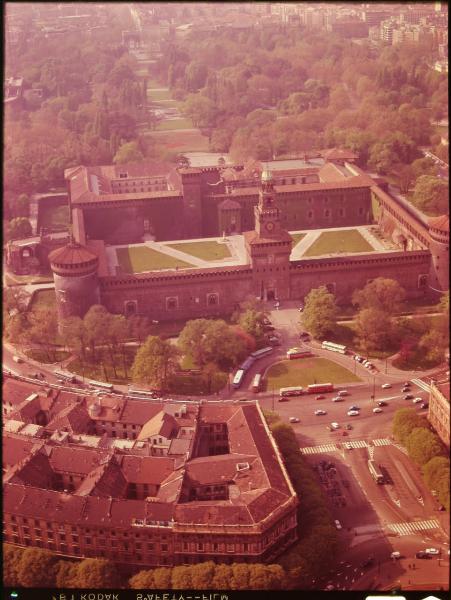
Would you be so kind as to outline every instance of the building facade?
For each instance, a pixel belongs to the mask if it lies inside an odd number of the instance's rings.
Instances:
[[[430,389],[428,413],[428,419],[443,442],[449,449],[450,445],[450,383],[448,377],[448,381],[440,383],[431,383]]]

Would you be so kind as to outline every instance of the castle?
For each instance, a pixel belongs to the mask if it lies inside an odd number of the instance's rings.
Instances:
[[[349,302],[354,290],[381,276],[394,278],[404,287],[409,298],[439,294],[448,289],[449,265],[449,216],[427,218],[403,199],[393,194],[383,182],[356,166],[352,153],[335,149],[308,160],[273,161],[265,166],[256,164],[249,166],[168,169],[164,164],[138,164],[104,167],[77,167],[66,171],[73,236],[70,244],[50,252],[49,260],[54,276],[59,319],[75,315],[83,316],[92,304],[101,303],[112,313],[145,315],[159,321],[230,314],[244,299],[255,298],[262,300],[301,300],[314,288],[324,285],[335,294],[339,303]],[[174,251],[168,240],[206,239],[229,245],[231,258],[211,265],[200,261],[179,267],[128,273],[112,257],[116,248],[130,245]],[[369,228],[374,223],[390,245],[383,247],[369,230],[367,237],[373,239],[371,251],[314,256],[300,255],[288,230],[308,233],[331,228]]]

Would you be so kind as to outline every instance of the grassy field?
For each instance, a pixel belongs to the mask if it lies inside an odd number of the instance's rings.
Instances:
[[[306,235],[306,233],[290,233],[290,235],[293,241],[293,249]]]
[[[208,138],[204,136],[197,130],[180,132],[176,130],[164,130],[162,131],[155,131],[150,134],[157,142],[165,146],[169,150],[175,152],[208,152],[209,148],[208,143]]]
[[[273,365],[269,368],[266,374],[267,390],[277,389],[281,387],[287,387],[300,385],[305,387],[310,384],[329,382],[337,384],[355,382],[361,381],[361,379],[345,368],[336,363],[324,358],[306,358],[308,359],[284,360]]]
[[[137,273],[155,270],[182,268],[191,268],[193,265],[151,249],[145,246],[140,247],[118,248],[116,251],[119,264],[127,273]]]
[[[55,291],[52,289],[48,290],[38,290],[34,293],[32,301],[30,306],[31,310],[43,308],[51,308],[56,310],[56,300]]]
[[[176,118],[178,119],[165,120],[158,124],[155,130],[158,131],[173,131],[183,129],[192,129],[193,125],[190,119],[184,118]]]
[[[68,206],[45,206],[45,204],[41,202],[39,209],[39,221],[40,227],[43,227],[54,230],[63,230],[67,228],[70,219],[69,208]]]
[[[226,244],[221,244],[214,241],[207,241],[205,242],[179,243],[175,244],[168,244],[169,247],[204,260],[209,261],[220,260],[231,256],[228,248]]]
[[[344,231],[333,231],[321,233],[317,240],[305,251],[304,256],[318,256],[326,254],[345,253],[349,253],[370,252],[375,250],[363,237],[357,230],[346,230]]]
[[[152,101],[171,100],[170,90],[168,89],[148,89],[147,92],[148,98]]]

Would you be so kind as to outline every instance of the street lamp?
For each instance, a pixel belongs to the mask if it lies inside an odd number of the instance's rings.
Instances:
[[[275,409],[274,404],[275,400],[274,391],[274,386],[272,386],[272,411],[274,412]]]

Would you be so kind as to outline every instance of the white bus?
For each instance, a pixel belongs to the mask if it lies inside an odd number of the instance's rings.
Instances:
[[[154,391],[144,390],[130,389],[127,391],[127,395],[131,397],[140,397],[145,398],[154,399],[159,397],[157,393]]]
[[[245,374],[245,371],[242,369],[238,369],[233,379],[232,385],[236,390],[240,387]]]
[[[255,351],[249,355],[255,359],[258,359],[268,355],[272,353],[273,351],[274,350],[272,346],[268,346],[270,347],[265,347]]]
[[[98,389],[108,391],[113,391],[113,384],[91,380],[89,382],[89,386],[95,389]]]
[[[254,377],[251,388],[253,392],[253,393],[257,393],[260,391],[262,380],[262,375],[259,373],[257,373]]]
[[[342,354],[346,354],[347,350],[346,346],[327,341],[323,341],[322,344],[322,349],[326,349],[332,351]]]
[[[285,397],[302,395],[303,393],[303,388],[300,386],[294,386],[296,387],[292,387],[280,388],[280,397]]]

